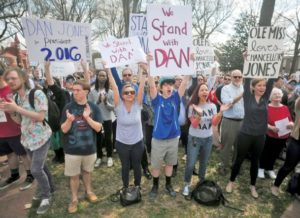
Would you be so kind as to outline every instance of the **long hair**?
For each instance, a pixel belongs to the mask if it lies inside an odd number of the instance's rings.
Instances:
[[[193,93],[187,106],[188,107],[193,104],[197,104],[195,105],[199,104],[200,99],[198,95],[199,90],[202,85],[206,85],[204,86],[208,87],[206,83],[202,83],[198,84],[193,92]]]
[[[30,82],[29,83],[29,78],[28,74],[24,71],[17,67],[11,67],[13,68],[9,68],[5,71],[4,75],[4,79],[6,79],[8,73],[12,72],[13,71],[17,72],[18,75],[22,80],[23,78],[25,89],[31,89]]]
[[[97,70],[96,73],[95,88],[96,91],[99,91],[99,82],[98,75],[101,71],[104,72],[105,72],[106,76],[106,80],[104,86],[106,93],[108,93],[110,85],[109,87],[109,80],[107,72],[104,70]]]

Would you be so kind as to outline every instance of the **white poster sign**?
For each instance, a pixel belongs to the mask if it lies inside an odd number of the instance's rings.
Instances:
[[[52,76],[60,77],[64,77],[71,74],[71,75],[77,71],[76,67],[74,63],[75,62],[52,62],[50,66],[50,69]]]
[[[248,55],[246,60],[244,63],[244,67],[243,71],[244,77],[253,78],[278,78],[281,62],[283,57],[284,47],[283,43],[286,35],[286,27],[266,26],[263,27],[254,27],[250,29],[248,40]]]
[[[106,41],[100,43],[100,48],[102,59],[106,61],[108,67],[117,67],[139,62],[146,62],[146,55],[141,47],[139,40],[137,36],[132,37],[117,39],[110,39]]]
[[[29,60],[32,62],[37,62],[41,63],[45,61],[45,60],[63,62],[70,61],[75,62],[81,60],[79,59],[90,60],[91,58],[91,29],[90,24],[53,20],[48,20],[32,18],[24,18],[24,16],[21,20],[27,48],[28,50]]]
[[[95,68],[96,70],[100,70],[104,68],[102,62],[102,58],[95,58],[94,61]]]
[[[148,48],[147,27],[147,20],[146,15],[142,14],[130,14],[129,25],[129,36],[137,36],[139,37],[140,43],[145,53],[148,53],[149,49]]]
[[[211,70],[212,67],[214,63],[214,58],[215,54],[214,53],[214,49],[211,45],[209,41],[206,39],[197,39],[193,40],[195,56],[195,60],[196,58],[194,65],[196,71],[202,71]]]
[[[153,5],[147,5],[147,24],[149,44],[149,50],[153,57],[153,61],[150,62],[150,74],[154,76],[158,75],[163,76],[186,75],[194,74],[193,63],[190,58],[192,47],[192,10],[190,6]]]

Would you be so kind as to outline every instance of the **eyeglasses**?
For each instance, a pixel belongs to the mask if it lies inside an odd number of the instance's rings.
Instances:
[[[234,79],[241,79],[243,77],[241,76],[233,76]]]
[[[128,94],[132,95],[135,95],[135,91],[125,91],[124,90],[123,95],[130,95]]]
[[[123,77],[131,77],[133,75],[131,74],[123,74]]]
[[[228,81],[232,80],[229,78],[224,78],[224,80]]]

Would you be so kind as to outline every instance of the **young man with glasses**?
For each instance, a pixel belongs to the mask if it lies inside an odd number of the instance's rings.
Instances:
[[[233,70],[231,74],[231,83],[223,87],[221,91],[221,100],[224,105],[230,103],[232,104],[231,108],[226,111],[224,111],[221,126],[221,138],[220,142],[222,146],[220,152],[221,166],[219,170],[222,175],[225,175],[230,169],[232,162],[236,152],[235,143],[236,138],[244,117],[244,109],[243,94],[244,90],[243,85],[242,72],[239,70]],[[232,147],[234,145],[233,159],[232,157],[231,159]]]

